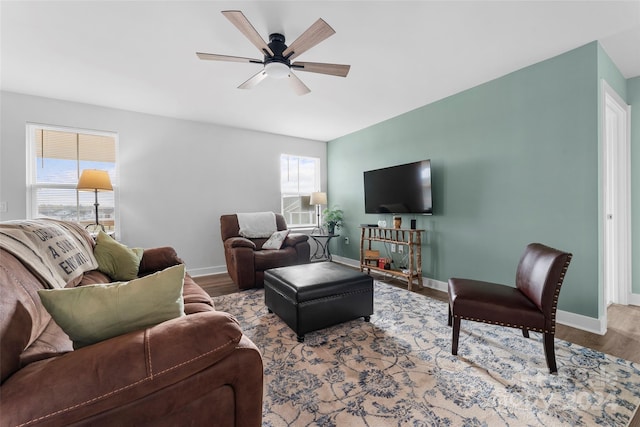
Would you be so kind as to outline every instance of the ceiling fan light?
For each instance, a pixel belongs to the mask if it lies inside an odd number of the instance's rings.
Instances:
[[[289,76],[290,69],[286,64],[279,62],[272,62],[265,65],[265,71],[269,77],[275,78],[279,79],[284,78]]]

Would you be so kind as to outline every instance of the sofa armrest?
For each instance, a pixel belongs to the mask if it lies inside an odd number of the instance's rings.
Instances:
[[[184,263],[178,256],[174,248],[172,247],[159,247],[155,248],[145,249],[140,264],[138,273],[140,276],[163,270],[169,267]]]
[[[224,312],[210,311],[177,318],[146,329],[129,333],[53,358],[33,363],[17,372],[2,384],[2,397],[0,404],[3,425],[16,425],[24,423],[40,423],[58,425],[67,425],[107,411],[118,411],[122,406],[141,405],[135,410],[141,413],[163,410],[155,407],[144,408],[150,396],[214,366],[233,352],[243,336],[237,321],[230,315]],[[200,397],[195,389],[193,399]]]
[[[233,237],[224,241],[225,248],[229,248],[245,247],[250,248],[254,250],[257,249],[255,243],[248,239],[243,237]]]
[[[305,234],[299,233],[289,233],[287,237],[284,242],[284,246],[295,246],[300,243],[307,242],[309,238],[309,236]]]

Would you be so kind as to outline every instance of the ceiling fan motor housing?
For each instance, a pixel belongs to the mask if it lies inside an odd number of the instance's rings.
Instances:
[[[290,59],[283,57],[283,51],[288,47],[285,43],[285,36],[278,33],[274,33],[269,36],[270,43],[267,44],[271,50],[275,55],[271,56],[266,53],[264,59],[265,65],[272,62],[279,62],[284,64],[290,67]],[[292,53],[287,56],[291,56],[293,52]]]
[[[287,48],[284,35],[278,33],[274,33],[269,36],[270,43],[268,45],[271,50],[274,54],[273,57],[265,52],[264,60],[265,72],[271,77],[281,79],[289,76],[290,66],[290,59],[283,57],[283,51]]]

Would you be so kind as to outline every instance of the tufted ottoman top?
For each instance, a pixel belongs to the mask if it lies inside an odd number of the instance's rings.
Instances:
[[[365,290],[371,290],[373,281],[370,276],[359,271],[333,262],[320,262],[315,263],[270,269],[265,272],[265,283],[277,290],[285,297],[296,302],[303,302],[334,295]]]

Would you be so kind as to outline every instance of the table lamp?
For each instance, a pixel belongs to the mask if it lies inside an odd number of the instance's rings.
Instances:
[[[104,226],[99,224],[98,209],[99,205],[98,200],[98,191],[113,191],[113,189],[108,172],[103,170],[85,169],[82,172],[77,185],[77,190],[84,191],[95,191],[95,226],[100,226],[104,232]]]
[[[321,205],[327,205],[327,194],[324,192],[311,192],[310,203],[312,205],[316,205],[317,213],[317,225],[312,231],[312,235],[317,229],[319,234],[324,234],[323,226],[322,228],[320,220]]]

